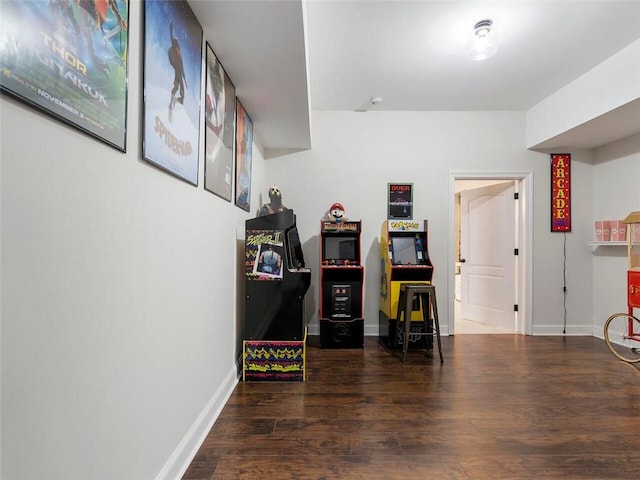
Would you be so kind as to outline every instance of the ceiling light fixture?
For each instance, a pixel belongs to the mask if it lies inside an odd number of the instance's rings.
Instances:
[[[489,58],[496,54],[497,50],[497,35],[495,29],[492,28],[493,24],[493,21],[489,19],[485,19],[478,22],[474,25],[472,34],[470,36],[468,44],[466,57],[471,60],[478,61],[484,60]]]

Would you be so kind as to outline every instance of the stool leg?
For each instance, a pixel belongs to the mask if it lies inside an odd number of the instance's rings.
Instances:
[[[424,332],[425,346],[426,350],[429,350],[429,346],[433,344],[433,331],[430,320],[431,319],[430,310],[430,297],[427,291],[419,294],[421,304],[423,323]]]
[[[403,349],[402,362],[405,362],[409,342],[411,321],[413,306],[413,295],[407,293],[405,296],[404,319],[404,334]]]
[[[436,334],[437,339],[440,362],[442,365],[443,361],[441,342],[440,327],[438,316],[437,308],[437,304],[435,296],[435,291],[432,291],[429,295],[430,299],[430,303],[433,310],[433,315],[434,319],[433,321],[434,327]]]

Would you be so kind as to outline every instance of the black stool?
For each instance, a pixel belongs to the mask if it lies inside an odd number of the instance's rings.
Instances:
[[[423,315],[424,329],[424,333],[418,333],[414,332],[413,335],[420,336],[435,336],[437,340],[440,363],[443,363],[441,344],[440,328],[437,309],[435,285],[423,283],[401,283],[400,287],[397,314],[396,316],[398,327],[403,323],[403,345],[402,362],[405,362],[410,336],[411,314],[413,310],[414,299],[417,298],[421,301]],[[430,317],[433,312],[433,323],[431,324]],[[404,312],[404,319],[402,322],[403,314]]]

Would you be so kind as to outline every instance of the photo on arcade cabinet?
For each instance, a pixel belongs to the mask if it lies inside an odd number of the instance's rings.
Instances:
[[[187,2],[182,0],[163,1],[157,0],[146,0],[144,4],[144,47],[143,86],[144,90],[143,153],[144,160],[193,185],[198,184],[200,116],[203,30]]]
[[[235,146],[236,168],[235,204],[240,208],[246,211],[250,211],[251,187],[252,154],[253,134],[253,124],[245,109],[238,99],[236,102],[236,139]]]
[[[232,200],[233,164],[234,160],[233,153],[235,129],[235,88],[208,41],[206,47],[206,66],[205,109],[205,165],[204,188],[229,202]]]
[[[124,152],[126,148],[126,114],[127,108],[129,16],[128,2],[124,0],[113,0],[98,8],[93,2],[51,1],[2,1],[0,20],[0,90],[49,115]]]
[[[277,244],[269,242],[261,244],[258,248],[257,257],[253,269],[253,273],[258,276],[258,278],[274,280],[281,280],[283,277],[283,273],[284,253],[282,244]]]
[[[413,195],[413,185],[409,183],[402,184],[390,183],[388,185],[388,213],[387,217],[389,220],[396,219],[412,219],[412,211],[413,203],[412,199]]]

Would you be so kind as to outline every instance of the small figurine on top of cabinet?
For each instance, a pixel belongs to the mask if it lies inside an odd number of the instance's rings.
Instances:
[[[326,220],[333,222],[344,222],[348,221],[348,218],[345,214],[345,209],[341,203],[333,203],[330,208],[326,214]]]
[[[270,187],[269,192],[270,203],[264,204],[258,212],[258,217],[264,216],[288,210],[288,209],[282,202],[282,194],[279,187],[275,185]]]

